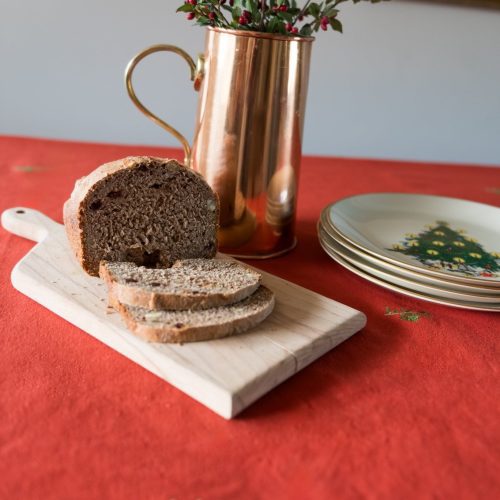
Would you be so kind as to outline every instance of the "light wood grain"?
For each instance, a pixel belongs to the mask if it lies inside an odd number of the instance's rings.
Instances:
[[[71,254],[63,227],[35,210],[20,207],[7,210],[2,215],[2,226],[12,233],[39,242],[12,270],[12,282],[15,288],[133,361],[160,377],[225,418],[232,418],[260,397],[304,367],[361,329],[366,323],[366,317],[356,310],[264,272],[262,282],[276,293],[276,308],[269,318],[252,331],[232,337],[217,340],[180,345],[147,343],[136,337],[127,330],[116,313],[110,313],[107,307],[105,286],[101,280],[85,275]]]

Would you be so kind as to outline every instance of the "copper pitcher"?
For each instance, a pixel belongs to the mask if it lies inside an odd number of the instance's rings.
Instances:
[[[199,56],[197,63],[183,50],[171,45],[155,45],[138,54],[127,66],[125,77],[128,93],[135,105],[147,116],[176,137],[183,144],[186,165],[200,172],[219,195],[221,206],[219,238],[220,250],[235,256],[247,258],[264,258],[279,255],[293,248],[296,244],[295,225],[298,180],[301,158],[301,148],[311,52],[313,38],[296,37],[247,31],[208,28],[204,54]],[[148,55],[161,51],[173,52],[184,58],[189,65],[195,89],[200,92],[192,149],[187,139],[174,128],[146,108],[137,98],[132,85],[132,75],[137,64]]]

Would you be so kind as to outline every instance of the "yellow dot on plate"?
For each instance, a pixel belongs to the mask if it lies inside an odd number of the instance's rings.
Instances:
[[[398,244],[393,244],[392,247],[393,249],[398,250],[404,250],[404,247],[402,245]]]
[[[454,245],[458,247],[463,247],[466,245],[463,242],[455,241],[454,240],[453,245]]]
[[[476,243],[477,243],[478,240],[474,238],[468,237],[464,237],[465,240],[469,242]]]
[[[433,245],[441,247],[445,245],[444,244],[442,241],[437,240],[432,242]]]
[[[464,263],[465,261],[465,260],[459,257],[457,257],[453,258],[454,261],[460,263]]]
[[[419,242],[415,240],[412,240],[408,242],[408,246],[414,247],[418,247],[419,246]]]
[[[428,252],[427,253],[431,255],[438,255],[439,253],[439,252],[435,250],[430,249],[426,251]]]
[[[444,236],[445,234],[444,232],[440,231],[435,231],[432,233],[438,236]]]
[[[470,256],[474,258],[477,258],[478,259],[482,257],[482,255],[477,253],[469,253],[469,257]]]
[[[495,258],[500,258],[500,252],[492,252],[491,255]]]

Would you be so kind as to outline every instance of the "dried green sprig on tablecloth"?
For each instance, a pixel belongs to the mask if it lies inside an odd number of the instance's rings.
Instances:
[[[430,314],[424,311],[416,311],[401,309],[392,309],[386,306],[385,312],[385,316],[398,316],[402,320],[412,322],[416,322],[423,317],[430,317]]]
[[[319,2],[305,1],[301,7],[296,0],[186,0],[184,4],[176,11],[186,13],[188,20],[195,20],[196,24],[203,26],[210,26],[222,28],[272,33],[294,36],[302,36],[307,37],[320,30],[327,31],[329,27],[336,32],[343,32],[342,23],[338,20],[339,4],[348,2],[358,3],[363,0],[326,0]],[[384,0],[364,0],[373,3],[377,3]]]

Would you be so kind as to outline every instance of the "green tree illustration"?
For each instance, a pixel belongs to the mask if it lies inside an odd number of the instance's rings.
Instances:
[[[450,228],[448,223],[444,221],[438,221],[433,225],[426,226],[426,230],[417,234],[406,234],[404,240],[399,244],[395,244],[390,250],[398,252],[415,258],[424,264],[442,268],[447,270],[464,272],[468,274],[489,276],[500,270],[499,259],[500,253],[488,253],[475,239],[468,236],[464,230],[454,230]]]

